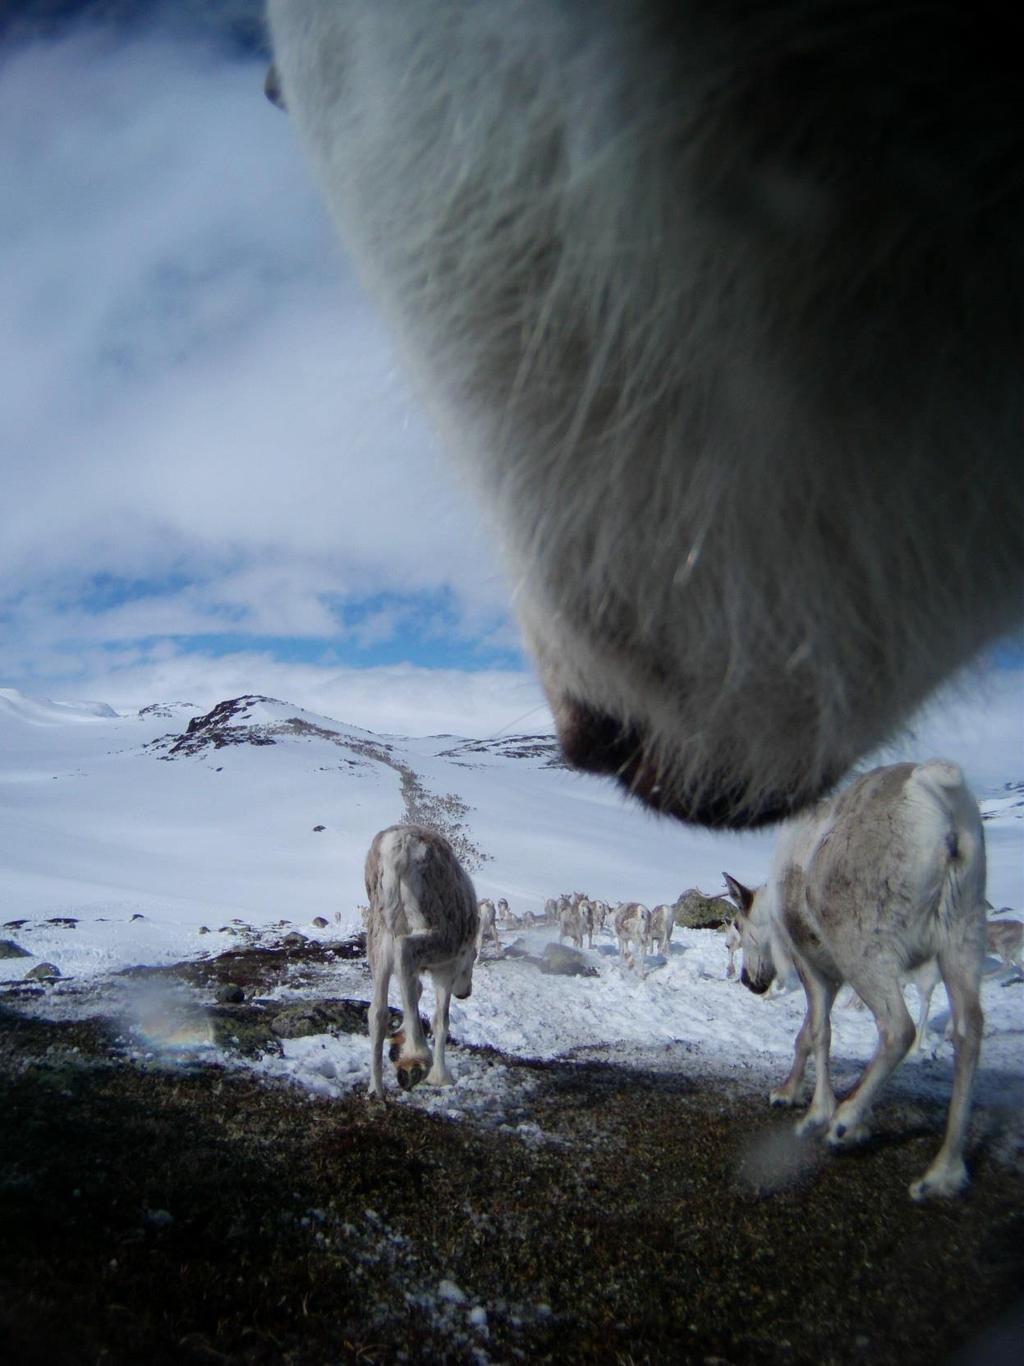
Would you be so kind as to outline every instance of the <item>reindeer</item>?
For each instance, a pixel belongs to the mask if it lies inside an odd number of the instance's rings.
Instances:
[[[545,901],[544,914],[544,923],[550,925],[554,925],[558,922],[559,912],[559,901],[553,898],[549,898]]]
[[[582,950],[584,929],[584,922],[579,903],[567,900],[559,915],[559,943],[565,938],[569,938],[577,950]]]
[[[595,903],[586,898],[579,902],[578,910],[582,920],[582,927],[588,943],[588,948],[593,948],[593,940],[596,924]]]
[[[979,810],[955,763],[935,761],[877,768],[781,831],[768,883],[754,892],[742,887],[739,922],[743,943],[743,983],[759,994],[767,988],[775,971],[770,948],[773,937],[784,941],[796,965],[807,996],[807,1015],[797,1038],[793,1066],[787,1079],[770,1094],[772,1105],[794,1105],[811,1050],[815,1054],[816,1084],[810,1109],[796,1129],[801,1136],[824,1129],[833,1149],[849,1148],[866,1137],[868,1112],[881,1086],[910,1049],[916,1032],[903,998],[901,974],[935,957],[952,1006],[954,1078],[944,1142],[927,1172],[909,1188],[913,1199],[957,1194],[968,1182],[962,1154],[982,1030],[979,987],[985,943],[985,846]],[[829,1077],[830,1012],[837,990],[846,980],[871,1008],[879,1035],[878,1047],[854,1091],[837,1105]]]
[[[480,900],[478,905],[479,927],[477,938],[477,956],[481,956],[484,940],[489,933],[492,938],[496,947],[500,952],[502,947],[496,924],[496,911],[495,904],[489,899]],[[507,902],[505,903],[507,915]]]
[[[396,825],[375,835],[366,858],[365,878],[369,907],[367,934],[368,957],[373,979],[373,998],[369,1015],[371,1050],[369,1095],[384,1099],[380,1057],[389,1018],[388,991],[392,971],[398,976],[403,1012],[403,1030],[391,1037],[389,1054],[401,1089],[410,1090],[425,1078],[429,1085],[449,1085],[453,1080],[445,1061],[451,995],[463,1000],[471,995],[473,966],[476,957],[479,917],[474,887],[445,837],[421,825]],[[435,995],[433,1059],[427,1047],[418,1011],[423,971],[431,974]]]
[[[606,927],[607,918],[609,914],[609,905],[600,899],[592,903],[594,916],[594,923],[595,931],[604,931]]]
[[[391,322],[502,536],[521,617],[569,763],[614,778],[652,808],[711,826],[754,827],[807,806],[907,718],[932,689],[1024,616],[1024,481],[1019,476],[1024,389],[1020,382],[1024,209],[1012,172],[1023,138],[1012,6],[979,39],[973,9],[934,1],[873,7],[870,22],[836,22],[833,0],[783,0],[773,7],[634,0],[585,5],[539,0],[513,7],[459,0],[269,0],[274,59],[267,92],[290,110],[362,276]]]
[[[503,921],[508,918],[510,912],[509,903],[507,899],[503,897],[497,901],[497,918]]]
[[[986,943],[987,951],[998,956],[1006,968],[1016,967],[1018,971],[1024,973],[1024,958],[1021,953],[1024,948],[1024,923],[1015,919],[988,922],[986,929]]]
[[[620,956],[640,973],[641,977],[645,976],[644,959],[650,947],[650,927],[651,913],[647,907],[638,902],[619,903],[615,913],[614,922]]]
[[[734,979],[736,974],[735,961],[735,954],[742,949],[742,935],[736,920],[731,920],[726,927],[726,937],[725,941],[728,954],[728,961],[726,973],[727,978]]]
[[[657,946],[657,951],[664,956],[668,956],[670,943],[675,923],[675,905],[660,904],[654,907],[651,912],[650,927],[650,936],[652,944]]]

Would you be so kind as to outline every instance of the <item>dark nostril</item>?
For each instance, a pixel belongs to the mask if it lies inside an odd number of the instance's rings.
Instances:
[[[674,783],[660,761],[651,755],[643,730],[569,697],[555,707],[559,741],[568,764],[583,771],[614,776],[628,792],[653,810],[681,821],[714,829],[746,830],[774,824],[799,812],[831,787],[834,780],[830,778],[813,791],[768,793],[752,799],[750,792],[729,774],[712,774],[703,780],[698,790],[689,792]]]
[[[559,709],[556,719],[559,739],[565,757],[572,766],[591,773],[620,775],[643,749],[639,732],[604,713],[596,711],[573,699],[567,699]]]
[[[270,102],[283,111],[287,110],[279,75],[275,64],[271,63],[267,71],[264,84],[264,90],[266,97]]]
[[[769,984],[768,983],[762,984],[759,982],[755,983],[749,976],[745,969],[741,973],[741,983],[748,989],[755,994],[761,995],[765,993]]]

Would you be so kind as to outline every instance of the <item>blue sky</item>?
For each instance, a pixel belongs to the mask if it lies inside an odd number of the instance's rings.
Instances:
[[[7,178],[0,201],[0,477],[0,685],[63,698],[94,698],[124,709],[168,698],[210,703],[247,690],[268,693],[376,730],[492,734],[508,727],[540,730],[550,715],[518,641],[494,537],[439,452],[429,424],[326,218],[287,119],[263,99],[264,58],[247,42],[215,42],[220,15],[253,16],[259,0],[163,6],[173,22],[158,29],[138,21],[143,4],[91,5],[133,15],[132,25],[64,24],[0,54],[0,162]],[[984,775],[1024,776],[1021,649],[1006,645],[926,713],[899,743],[905,752],[985,755]]]

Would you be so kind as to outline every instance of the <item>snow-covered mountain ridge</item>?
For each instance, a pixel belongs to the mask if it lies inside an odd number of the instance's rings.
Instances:
[[[433,819],[460,844],[484,895],[503,895],[526,910],[561,890],[578,886],[606,899],[670,900],[687,886],[719,887],[722,867],[757,882],[767,865],[773,835],[722,836],[656,819],[620,797],[607,783],[566,771],[550,735],[508,736],[486,740],[448,736],[417,738],[379,735],[276,699],[253,695],[224,700],[208,710],[184,702],[156,703],[122,716],[104,703],[54,702],[0,689],[0,841],[6,904],[18,915],[130,895],[201,907],[200,919],[228,910],[278,919],[284,906],[354,923],[354,907],[362,900],[362,859],[375,830],[402,819]],[[1024,888],[1024,783],[1010,780],[1000,789],[980,794],[989,840],[990,900],[1019,906]]]

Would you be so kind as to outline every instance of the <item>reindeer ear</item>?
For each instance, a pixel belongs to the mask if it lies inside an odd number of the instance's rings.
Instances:
[[[724,871],[723,875],[728,888],[728,894],[742,915],[748,914],[754,901],[755,893]]]

